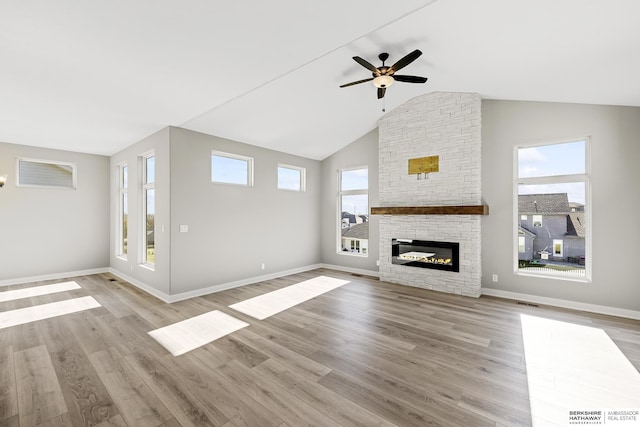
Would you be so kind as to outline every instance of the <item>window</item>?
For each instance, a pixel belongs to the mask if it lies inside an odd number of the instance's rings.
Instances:
[[[17,162],[18,176],[17,185],[24,187],[42,187],[76,189],[76,165],[72,163],[19,158]]]
[[[562,257],[563,255],[563,240],[558,239],[554,239],[553,242],[553,253],[554,257]]]
[[[339,171],[339,183],[338,212],[339,210],[338,231],[340,237],[338,247],[338,253],[353,255],[367,256],[368,252],[368,242],[369,232],[368,221],[369,217],[368,196],[368,168],[359,168]]]
[[[520,253],[524,253],[526,250],[526,240],[524,236],[518,236],[518,252]]]
[[[517,166],[514,178],[514,222],[516,273],[548,276],[580,280],[590,280],[591,275],[589,255],[591,246],[591,233],[589,217],[590,178],[589,169],[589,139],[582,139],[569,142],[516,147],[515,152],[515,159]]]
[[[278,167],[278,189],[297,191],[305,191],[306,179],[306,169],[299,167],[279,164]]]
[[[117,241],[116,255],[123,258],[127,259],[128,241],[128,166],[124,164],[118,167],[118,176],[119,190],[118,195],[119,199],[118,208],[118,214]]]
[[[212,151],[211,164],[211,178],[212,182],[229,184],[233,184],[245,186],[253,186],[253,158],[227,153]]]
[[[532,215],[532,220],[534,228],[535,227],[541,227],[542,225],[542,215]],[[526,220],[526,215],[523,215],[525,218]]]
[[[142,157],[142,200],[143,204],[142,215],[143,229],[142,248],[142,264],[152,267],[155,265],[155,174],[155,157],[153,153]]]

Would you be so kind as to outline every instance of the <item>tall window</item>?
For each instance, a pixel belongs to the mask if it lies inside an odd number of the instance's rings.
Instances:
[[[128,166],[125,163],[118,168],[118,173],[119,191],[118,195],[119,199],[118,218],[117,251],[116,255],[117,255],[123,258],[127,258],[128,248]]]
[[[517,209],[514,213],[514,248],[517,273],[548,276],[582,280],[589,280],[591,276],[590,265],[591,230],[590,225],[590,206],[589,139],[568,142],[541,145],[516,147],[515,155],[517,164],[514,180],[514,205]]]
[[[211,178],[212,182],[220,183],[233,184],[253,187],[253,158],[234,154],[212,151],[211,162]]]
[[[340,170],[339,175],[339,195],[338,199],[339,211],[338,231],[339,229],[340,242],[338,246],[338,252],[344,254],[364,256],[368,256],[368,249],[369,227],[368,221],[369,217],[368,194],[368,168],[359,168],[357,169]]]
[[[143,224],[143,251],[142,256],[143,264],[153,267],[155,263],[155,230],[154,226],[155,222],[155,158],[154,154],[149,154],[143,157],[143,178],[142,182],[143,208],[143,214],[142,218]]]
[[[278,175],[278,181],[277,188],[282,190],[305,191],[306,179],[306,169],[301,167],[279,164],[277,169]]]

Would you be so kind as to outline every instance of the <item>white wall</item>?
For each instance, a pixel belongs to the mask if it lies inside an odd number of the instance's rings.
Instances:
[[[0,174],[8,174],[8,182],[0,191],[0,282],[103,268],[109,266],[109,205],[108,201],[109,165],[108,157],[4,143],[0,143]],[[77,190],[16,187],[16,161],[17,157],[23,157],[54,161],[77,163]]]
[[[177,294],[208,288],[317,264],[320,259],[320,194],[322,186],[320,170],[320,162],[179,128],[171,127],[171,294]],[[255,187],[211,183],[211,150],[254,157]],[[306,192],[297,192],[277,189],[277,163],[306,167]],[[179,224],[188,225],[188,233],[179,233]]]
[[[631,310],[640,310],[640,290],[638,275],[638,236],[637,217],[640,210],[640,168],[638,164],[640,157],[640,108],[569,104],[484,100],[482,106],[482,194],[491,211],[482,221],[483,246],[482,283],[483,288],[499,290]],[[512,199],[513,171],[513,146],[527,143],[563,141],[590,135],[592,144],[592,178],[593,276],[592,284],[513,275]],[[491,274],[499,274],[499,283],[491,282]]]
[[[170,227],[171,223],[170,194],[170,131],[167,127],[112,156],[110,160],[110,225],[110,265],[119,275],[150,287],[152,291],[159,291],[163,296],[170,295],[170,268],[171,256]],[[142,255],[141,241],[142,219],[141,211],[142,205],[142,189],[139,178],[142,174],[141,156],[151,151],[155,153],[155,269],[141,265]],[[128,198],[129,202],[128,247],[128,255],[126,260],[116,256],[116,226],[119,189],[118,182],[118,166],[124,162],[128,164],[129,176]]]
[[[355,256],[338,253],[337,248],[339,235],[337,222],[339,217],[338,206],[338,170],[364,166],[368,167],[369,183],[369,207],[379,206],[378,186],[378,128],[370,132],[336,153],[322,161],[322,183],[323,183],[321,208],[322,228],[321,236],[322,250],[322,262],[328,264],[351,269],[370,271],[377,275],[379,254],[378,242],[379,238],[379,217],[369,215],[369,253],[368,257]]]

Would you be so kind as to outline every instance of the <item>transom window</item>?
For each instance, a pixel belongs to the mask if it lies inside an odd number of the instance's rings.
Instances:
[[[17,161],[18,176],[17,185],[23,187],[40,187],[57,188],[76,189],[76,165],[73,163],[31,159],[19,158]]]
[[[234,154],[212,151],[211,162],[211,178],[212,182],[219,183],[232,184],[246,186],[253,186],[253,158]]]
[[[278,175],[278,189],[284,190],[301,191],[305,191],[306,181],[306,169],[301,167],[279,164],[277,169]]]

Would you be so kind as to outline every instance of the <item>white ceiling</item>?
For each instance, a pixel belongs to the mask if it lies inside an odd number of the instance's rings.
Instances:
[[[106,155],[112,154],[169,125],[181,127],[315,159],[323,159],[375,128],[384,106],[370,82],[342,89],[338,85],[372,76],[350,58],[357,55],[378,66],[378,53],[389,52],[388,66],[416,48],[424,54],[400,73],[430,77],[426,84],[395,83],[385,97],[387,111],[420,94],[436,91],[476,92],[485,98],[640,106],[640,0],[472,0],[336,1],[288,0],[223,2],[206,0],[11,0],[0,2],[0,141]]]

